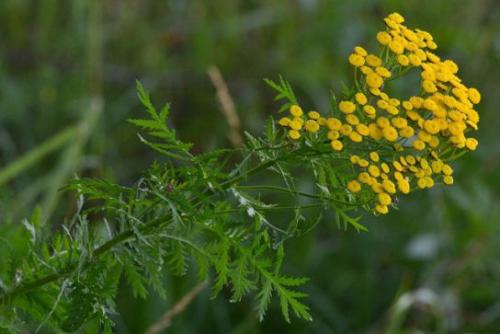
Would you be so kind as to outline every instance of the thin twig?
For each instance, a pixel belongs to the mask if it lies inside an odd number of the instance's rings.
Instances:
[[[162,316],[160,320],[150,326],[145,333],[148,334],[155,334],[160,332],[165,329],[169,328],[171,326],[173,317],[183,312],[191,303],[200,292],[208,285],[206,281],[198,284],[186,294],[176,303]]]
[[[238,147],[242,146],[243,142],[241,134],[241,125],[239,117],[236,111],[235,105],[233,100],[229,92],[228,86],[224,80],[218,67],[212,64],[207,70],[208,75],[212,83],[216,89],[218,99],[221,105],[221,112],[225,115],[230,129],[229,138],[231,142],[234,147]]]

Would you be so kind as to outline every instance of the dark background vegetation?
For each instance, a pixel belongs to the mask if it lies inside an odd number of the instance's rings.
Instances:
[[[406,16],[408,25],[431,31],[440,46],[438,54],[456,60],[467,84],[477,87],[483,94],[478,150],[455,163],[457,185],[414,194],[403,199],[400,209],[385,217],[365,217],[362,221],[371,231],[367,233],[339,230],[331,217],[325,217],[311,234],[289,243],[285,273],[311,277],[305,288],[315,321],[285,323],[276,304],[262,323],[257,320],[250,298],[238,304],[229,304],[225,295],[212,300],[206,288],[184,312],[174,319],[171,331],[181,333],[346,333],[424,331],[495,333],[500,329],[500,149],[498,133],[500,126],[499,102],[500,82],[500,2],[493,0],[367,0],[345,1],[298,0],[290,1],[266,0],[155,1],[121,0],[1,0],[0,5],[0,170],[24,154],[36,152],[42,142],[63,131],[69,133],[57,148],[28,168],[22,168],[7,182],[0,184],[0,222],[19,221],[30,214],[36,204],[41,206],[46,218],[57,228],[74,209],[74,196],[56,191],[75,175],[106,178],[131,185],[158,156],[139,143],[135,129],[125,121],[141,112],[135,93],[135,80],[139,78],[152,93],[156,102],[171,101],[173,108],[171,123],[183,140],[193,142],[195,153],[230,146],[228,126],[206,68],[216,64],[227,82],[244,129],[258,135],[267,117],[275,114],[278,107],[262,79],[283,74],[292,84],[306,107],[327,110],[332,89],[340,91],[342,81],[349,83],[351,74],[345,58],[357,43],[375,49],[374,34],[383,27],[383,17],[395,10]],[[118,300],[117,333],[141,333],[196,284],[195,274],[183,278],[172,278],[165,282],[170,297],[164,302],[153,295],[147,300],[134,299],[124,282]],[[83,124],[88,128],[76,130],[71,126]]]

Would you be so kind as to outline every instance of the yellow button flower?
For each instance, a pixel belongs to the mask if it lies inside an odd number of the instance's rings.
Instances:
[[[388,45],[392,40],[392,38],[390,34],[384,31],[382,31],[377,33],[376,38],[380,44],[384,45]]]
[[[356,105],[350,101],[342,101],[339,103],[339,107],[340,111],[346,114],[353,113],[356,109]]]
[[[298,130],[302,129],[303,125],[303,124],[302,120],[295,118],[289,123],[289,127],[294,130]]]
[[[348,123],[352,125],[356,125],[360,123],[358,117],[352,114],[347,114],[345,118],[347,122]]]
[[[370,133],[369,127],[364,124],[361,123],[356,125],[356,130],[360,135],[364,136],[368,136]]]
[[[407,194],[410,193],[410,186],[409,182],[405,179],[401,179],[399,180],[398,181],[398,188],[403,194]]]
[[[398,63],[403,66],[408,66],[410,62],[407,56],[402,54],[401,54],[397,56],[397,59],[396,57]]]
[[[446,175],[443,179],[443,182],[448,185],[452,185],[454,182],[454,180],[452,176],[447,175],[447,177]]]
[[[363,141],[363,139],[361,135],[355,131],[353,131],[349,133],[349,139],[354,142],[358,143]]]
[[[473,138],[467,138],[466,141],[466,146],[469,150],[473,151],[477,149],[478,143],[477,139]]]
[[[371,185],[373,180],[372,179],[370,175],[366,172],[361,172],[358,176],[358,180],[363,183],[369,185]]]
[[[375,207],[376,212],[381,213],[379,214],[384,214],[384,215],[388,213],[388,207],[383,205],[377,204]]]
[[[364,65],[366,59],[358,54],[356,54],[354,53],[349,56],[349,63],[354,66],[356,67],[360,67]]]
[[[327,134],[327,138],[332,141],[338,139],[340,136],[340,134],[338,130],[330,130]]]
[[[378,194],[378,200],[380,204],[386,206],[391,204],[392,202],[391,196],[388,194],[383,192]]]
[[[349,135],[352,131],[352,126],[348,124],[343,124],[340,129],[341,130],[339,130],[341,134],[345,136]]]
[[[360,46],[356,46],[354,49],[355,53],[363,57],[366,57],[368,54],[366,50],[362,47]]]
[[[380,176],[380,169],[375,165],[370,165],[368,168],[368,172],[371,176],[375,177],[375,178]]]
[[[374,151],[372,152],[370,152],[369,156],[372,161],[377,162],[380,160],[380,157],[378,153]]]
[[[328,118],[326,122],[327,127],[331,130],[340,130],[342,124],[340,120],[336,118]]]
[[[367,102],[368,101],[366,95],[364,93],[360,92],[359,92],[355,94],[355,99],[357,103],[361,105],[365,105]]]
[[[424,150],[426,146],[425,142],[419,139],[417,139],[413,142],[412,146],[418,151],[422,151]]]
[[[427,93],[433,93],[437,92],[437,88],[435,84],[432,81],[428,80],[424,80],[422,84],[422,86],[423,90]]]
[[[366,159],[360,159],[358,163],[360,167],[364,168],[368,167],[369,163]]]
[[[311,133],[315,133],[319,131],[320,127],[318,123],[314,120],[308,120],[307,122],[306,120],[305,127],[306,131],[310,132]]]
[[[383,84],[383,80],[381,76],[380,76],[376,73],[369,73],[366,77],[366,81],[368,86],[372,88],[380,88]]]
[[[354,193],[357,193],[361,191],[361,184],[359,182],[355,180],[352,180],[348,182],[347,187],[348,190]]]
[[[468,92],[468,96],[470,100],[473,104],[479,104],[481,100],[481,95],[477,89],[473,88],[469,88]]]
[[[289,137],[294,140],[296,140],[300,138],[301,136],[301,134],[296,130],[290,130],[288,133]]]
[[[301,107],[297,105],[292,105],[290,108],[290,113],[295,117],[299,117],[303,115],[303,111]]]
[[[376,67],[377,67],[382,65],[382,61],[378,56],[371,54],[366,57],[366,62],[369,66]]]
[[[343,149],[343,145],[341,141],[337,140],[333,140],[335,141],[331,141],[331,148],[335,151],[341,151]]]
[[[318,112],[314,111],[310,111],[308,114],[308,117],[311,119],[315,120],[319,120],[321,116]]]
[[[383,128],[382,132],[385,139],[391,142],[392,142],[396,141],[398,137],[398,133],[396,129],[395,128],[391,126],[386,126],[388,127]]]
[[[385,78],[389,78],[393,75],[392,74],[387,68],[380,66],[376,68],[376,73],[380,75],[381,77]]]
[[[404,51],[404,46],[400,43],[398,41],[394,41],[394,40],[390,43],[389,44],[389,49],[393,52],[397,54],[402,54]]]
[[[363,111],[368,115],[374,115],[376,114],[376,110],[373,106],[369,105],[365,105],[363,108]]]
[[[433,135],[439,133],[440,129],[439,123],[435,120],[428,120],[424,122],[424,129],[429,133]]]
[[[385,179],[382,183],[382,185],[385,191],[391,194],[392,194],[396,193],[396,189],[395,185],[392,181]]]
[[[278,122],[279,125],[284,126],[289,126],[291,122],[291,120],[287,117],[282,117]]]
[[[408,57],[409,60],[411,65],[416,66],[420,66],[422,64],[422,60],[417,56],[414,54],[410,54]]]

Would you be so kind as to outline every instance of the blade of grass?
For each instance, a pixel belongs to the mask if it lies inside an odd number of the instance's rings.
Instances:
[[[76,136],[78,132],[78,126],[70,126],[50,138],[24,155],[0,170],[0,186],[1,186],[8,182],[26,170],[31,167],[50,154],[65,145],[68,141]]]
[[[53,211],[56,207],[59,196],[59,190],[78,168],[81,158],[84,153],[84,148],[95,126],[103,108],[103,102],[98,98],[93,98],[90,102],[89,110],[85,114],[84,119],[82,120],[73,142],[67,146],[61,156],[59,164],[55,170],[49,174],[47,189],[42,204],[42,211],[44,216],[44,220],[48,219]]]

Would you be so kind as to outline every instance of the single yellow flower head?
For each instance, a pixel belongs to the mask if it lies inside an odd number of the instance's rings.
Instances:
[[[279,125],[284,126],[285,126],[285,127],[290,125],[291,120],[287,117],[283,117],[278,121]]]
[[[387,68],[380,66],[376,68],[376,73],[380,75],[381,77],[385,78],[389,78],[393,75],[392,74]]]
[[[351,125],[356,125],[360,123],[358,117],[353,114],[349,114],[345,116],[347,123],[349,123]]]
[[[478,143],[477,139],[473,138],[467,138],[466,141],[466,146],[469,150],[473,151],[477,149]]]
[[[296,130],[290,130],[288,133],[289,137],[294,140],[298,140],[301,136],[300,132],[299,132]]]
[[[372,54],[371,54],[366,57],[366,62],[369,66],[376,67],[380,66],[382,65],[382,61],[379,57]]]
[[[407,56],[402,54],[401,54],[396,57],[398,63],[403,66],[407,66],[411,63],[410,62]]]
[[[355,131],[353,131],[349,133],[349,139],[353,142],[358,143],[363,141],[363,139],[361,135],[357,132]]]
[[[414,54],[410,54],[408,57],[409,60],[411,65],[416,66],[420,66],[422,64],[422,60],[416,55]]]
[[[426,146],[425,142],[419,139],[416,139],[413,143],[413,148],[414,148],[418,151],[422,151],[424,150]]]
[[[382,131],[384,138],[389,141],[392,142],[396,141],[398,137],[398,133],[396,129],[395,128],[391,126],[386,126],[388,127],[384,127]]]
[[[388,213],[388,207],[383,205],[377,204],[375,207],[376,212],[377,212],[384,215]]]
[[[327,134],[327,138],[331,141],[338,139],[340,136],[340,132],[337,130],[330,130]]]
[[[377,162],[380,160],[380,157],[378,153],[374,151],[372,152],[370,152],[369,156],[372,161]]]
[[[383,192],[378,194],[378,200],[381,205],[387,206],[391,204],[392,202],[391,196],[388,194]]]
[[[339,107],[340,111],[346,114],[353,113],[356,109],[356,105],[350,101],[342,101],[339,103]]]
[[[364,168],[368,167],[369,163],[366,159],[362,159],[360,158],[358,162],[358,165],[363,168]]]
[[[375,165],[370,165],[368,168],[368,172],[371,176],[376,178],[380,176],[380,169]]]
[[[368,86],[372,88],[380,88],[383,84],[383,80],[381,76],[376,73],[369,73],[366,77],[366,81]]]
[[[428,93],[433,93],[437,92],[437,88],[435,84],[432,81],[428,80],[424,80],[422,83],[422,87],[425,92]]]
[[[343,149],[343,145],[341,141],[337,140],[333,140],[332,142],[331,140],[331,148],[335,151],[341,151]]]
[[[452,176],[446,175],[448,176],[444,176],[443,181],[446,185],[452,185],[454,182],[454,180]]]
[[[404,47],[400,42],[396,41],[393,40],[390,44],[389,42],[389,49],[393,52],[397,54],[403,54],[404,50]]]
[[[339,130],[341,134],[345,136],[349,135],[352,131],[352,126],[348,124],[343,124],[340,129],[341,130]]]
[[[349,63],[354,66],[356,67],[360,67],[364,65],[365,63],[365,59],[364,57],[359,55],[359,54],[354,53],[349,56]]]
[[[302,129],[303,125],[303,123],[301,119],[295,118],[289,123],[289,127],[293,130],[295,130],[297,131]]]
[[[315,120],[319,120],[321,116],[318,112],[314,111],[310,111],[308,114],[308,117],[311,119]]]
[[[401,179],[397,181],[398,183],[398,188],[403,194],[407,194],[410,193],[411,188],[410,187],[410,183],[405,179]]]
[[[427,188],[427,183],[426,179],[422,177],[423,178],[418,178],[417,183],[418,188],[423,189]]]
[[[396,192],[396,188],[395,184],[391,181],[387,179],[385,179],[382,183],[382,185],[385,191],[391,194],[395,194]],[[382,165],[382,169],[385,173],[389,173],[386,168],[384,168],[383,169],[384,165]]]
[[[357,193],[361,191],[361,184],[359,182],[355,180],[352,180],[348,182],[347,187],[348,190],[354,193]]]
[[[369,127],[366,125],[362,123],[356,125],[356,130],[360,135],[364,136],[368,136],[370,133]]]
[[[336,118],[328,118],[326,121],[326,123],[327,127],[331,130],[340,130],[342,124],[340,120]]]
[[[387,17],[391,20],[399,24],[404,23],[405,20],[403,16],[400,14],[396,12],[392,13]]]
[[[315,133],[319,131],[320,127],[318,123],[314,120],[308,120],[307,122],[306,120],[305,127],[306,131],[307,131],[311,133]]]
[[[366,50],[362,47],[360,46],[356,46],[354,49],[355,53],[363,57],[366,57],[368,54]]]
[[[290,108],[290,113],[295,117],[299,117],[303,115],[303,111],[301,107],[297,105],[292,105]]]
[[[376,37],[378,42],[383,45],[387,45],[392,42],[392,38],[390,34],[384,31],[378,32]]]
[[[366,95],[364,93],[360,92],[359,92],[355,94],[355,99],[357,103],[361,105],[365,105],[367,102],[368,101]]]
[[[477,89],[473,88],[469,88],[468,93],[469,100],[474,104],[479,104],[481,100],[481,95]]]
[[[351,163],[354,164],[358,164],[360,159],[361,158],[357,155],[351,155],[350,158]]]
[[[373,106],[369,105],[365,105],[363,108],[363,111],[368,115],[374,115],[376,114],[376,110]]]

